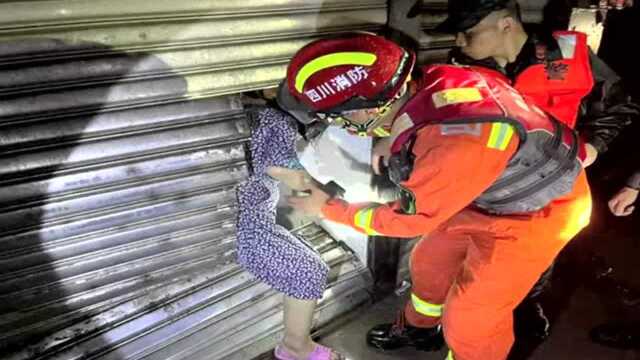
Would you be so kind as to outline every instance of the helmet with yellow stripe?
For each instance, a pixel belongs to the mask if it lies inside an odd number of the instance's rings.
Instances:
[[[341,37],[314,41],[297,52],[292,59],[287,70],[287,76],[281,87],[278,100],[287,110],[302,111],[313,117],[341,118],[350,124],[351,129],[361,134],[374,132],[380,124],[375,118],[359,121],[348,120],[344,114],[365,109],[384,110],[397,98],[409,78],[415,62],[415,55],[383,37],[370,34],[350,34]]]

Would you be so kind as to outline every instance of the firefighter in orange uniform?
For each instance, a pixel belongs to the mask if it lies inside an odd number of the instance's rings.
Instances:
[[[350,226],[368,235],[411,238],[422,236],[411,256],[412,296],[396,323],[379,325],[367,334],[369,344],[387,349],[409,345],[425,350],[438,349],[445,339],[450,350],[448,358],[462,360],[505,360],[513,342],[512,311],[567,242],[588,224],[591,207],[590,194],[581,162],[586,156],[584,144],[569,127],[552,118],[522,97],[500,73],[481,68],[435,65],[420,69],[412,83],[407,83],[414,56],[382,38],[371,35],[356,35],[311,43],[297,53],[288,68],[286,83],[279,100],[285,107],[344,126],[362,135],[390,134],[386,141],[390,144],[389,176],[401,189],[401,200],[388,204],[351,204],[339,199],[332,199],[318,187],[310,185],[310,196],[290,198],[293,208]],[[349,79],[349,85],[337,86],[337,79]]]

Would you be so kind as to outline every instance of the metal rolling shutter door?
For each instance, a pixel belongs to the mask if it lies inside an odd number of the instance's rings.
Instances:
[[[386,1],[102,1],[8,1],[0,3],[0,273],[0,354],[2,359],[248,359],[273,346],[281,324],[281,298],[238,267],[234,260],[235,184],[248,175],[244,145],[251,131],[237,92],[274,86],[283,75],[287,60],[297,49],[318,36],[350,30],[376,30],[386,23]],[[370,281],[366,268],[346,249],[313,224],[296,230],[319,250],[332,266],[331,283],[317,313],[319,325],[367,300]]]

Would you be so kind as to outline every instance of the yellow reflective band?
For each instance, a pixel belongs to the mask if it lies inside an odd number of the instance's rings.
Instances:
[[[414,309],[419,313],[426,316],[435,317],[441,317],[443,305],[433,304],[425,301],[419,298],[419,297],[412,293],[411,298]]]
[[[449,105],[468,102],[473,102],[482,100],[483,98],[478,88],[453,88],[451,89],[447,89],[436,92],[432,95],[432,99],[435,107],[438,108]]]
[[[453,353],[450,349],[446,358],[446,360],[453,360],[455,359],[453,355]]]
[[[376,136],[381,137],[386,137],[390,136],[390,133],[388,131],[381,127],[379,127],[375,129],[374,128],[373,132]]]
[[[371,228],[371,224],[373,219],[373,215],[376,207],[365,208],[360,210],[355,214],[354,219],[354,224],[361,229],[368,235],[375,236],[379,236],[381,235]]]
[[[324,69],[344,65],[356,65],[371,66],[376,61],[377,57],[375,54],[360,52],[341,52],[322,56],[311,61],[302,67],[296,76],[295,83],[295,87],[298,92],[302,92],[306,81],[314,74]]]
[[[499,150],[504,151],[508,145],[514,133],[513,127],[509,124],[505,123],[497,123],[493,123],[489,139],[487,143],[487,147]]]

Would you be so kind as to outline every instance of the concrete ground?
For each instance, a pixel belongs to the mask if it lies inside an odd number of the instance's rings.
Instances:
[[[587,291],[581,290],[575,294],[571,302],[569,310],[560,316],[555,323],[551,337],[526,358],[534,360],[578,359],[583,360],[627,360],[640,359],[640,351],[623,351],[604,347],[591,343],[588,338],[588,330],[607,318],[605,311],[594,294]],[[444,360],[448,350],[444,349],[439,352],[424,352],[408,349],[386,352],[379,351],[368,347],[365,343],[364,336],[367,330],[378,323],[394,321],[395,312],[400,306],[402,299],[392,295],[368,308],[360,309],[354,320],[342,326],[330,334],[320,339],[322,343],[344,353],[349,359],[358,360],[391,360],[395,359],[418,360]]]

